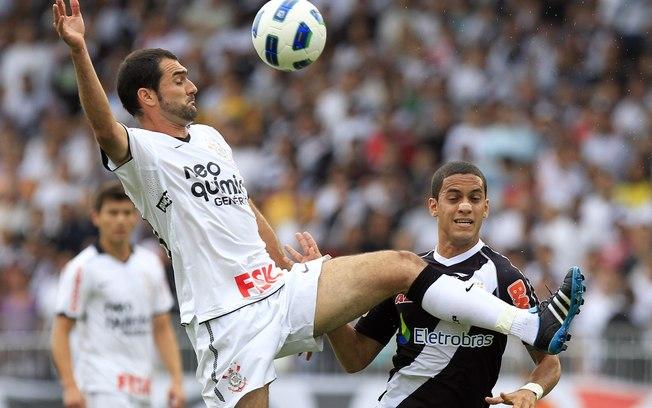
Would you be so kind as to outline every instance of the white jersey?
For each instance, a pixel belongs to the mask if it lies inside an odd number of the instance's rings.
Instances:
[[[201,322],[220,316],[269,296],[283,285],[283,271],[275,266],[259,234],[255,215],[249,205],[247,191],[240,173],[233,159],[231,149],[220,134],[213,128],[205,125],[189,125],[189,136],[185,141],[165,134],[136,128],[127,128],[131,159],[117,168],[104,156],[106,166],[120,178],[126,192],[142,215],[151,225],[172,259],[182,323],[187,325],[195,317]]]
[[[137,245],[127,261],[123,262],[103,252],[98,245],[91,245],[70,261],[61,274],[57,299],[57,313],[77,320],[74,331],[77,347],[74,351],[76,381],[84,393],[102,392],[107,393],[121,392],[145,399],[149,398],[152,373],[156,359],[156,354],[153,341],[153,316],[170,311],[173,301],[161,261],[155,254]]]

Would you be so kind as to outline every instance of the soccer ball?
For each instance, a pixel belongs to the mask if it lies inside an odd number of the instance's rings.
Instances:
[[[325,24],[321,15],[317,8],[307,0],[270,0],[257,13],[252,26],[252,37],[254,48],[262,60],[273,68],[285,71],[294,71],[304,68],[314,62],[323,51],[327,37]]]

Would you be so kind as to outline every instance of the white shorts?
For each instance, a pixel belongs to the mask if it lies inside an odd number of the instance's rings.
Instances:
[[[133,408],[147,408],[151,407],[151,403],[147,400],[143,400],[142,398],[136,398],[124,393],[94,393],[88,393],[84,395],[85,398],[86,408],[114,408],[118,407]]]
[[[198,365],[196,375],[202,386],[202,396],[208,407],[231,408],[248,392],[264,386],[277,378],[273,359],[305,351],[321,351],[323,346],[322,339],[313,338],[318,281],[320,275],[323,258],[303,264],[295,264],[291,270],[285,273],[285,285],[266,298],[225,315],[200,324],[194,319],[186,326],[186,330],[197,356]]]

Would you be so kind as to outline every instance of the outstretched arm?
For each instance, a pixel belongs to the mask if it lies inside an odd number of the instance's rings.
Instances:
[[[71,58],[75,68],[80,100],[82,106],[93,130],[95,138],[102,149],[113,162],[118,165],[128,160],[129,156],[129,149],[127,133],[125,128],[117,122],[111,111],[108,100],[93,66],[84,37],[85,28],[78,0],[70,0],[71,15],[68,14],[64,0],[57,0],[53,7],[53,24],[58,34],[70,48]]]
[[[250,198],[249,204],[255,215],[259,234],[262,240],[265,242],[267,251],[276,265],[284,269],[290,269],[293,262],[290,261],[284,253],[276,235],[271,226],[259,210]]]
[[[539,388],[535,385],[541,386],[542,395],[540,397],[547,395],[556,385],[561,375],[561,365],[558,357],[554,355],[549,355],[526,346],[533,360],[537,365],[531,373],[528,379],[528,384],[536,384],[531,388]],[[535,390],[528,388],[523,388],[507,394],[501,392],[499,396],[485,398],[486,402],[492,405],[501,404],[512,405],[517,408],[534,408],[538,397]]]

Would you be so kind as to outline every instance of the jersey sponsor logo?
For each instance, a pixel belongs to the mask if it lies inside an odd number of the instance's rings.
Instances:
[[[396,305],[401,304],[414,303],[408,299],[404,294],[399,294],[395,297],[395,301],[394,301]]]
[[[526,288],[524,281],[521,278],[508,286],[507,290],[515,306],[522,309],[528,309],[530,306],[530,301]]]
[[[104,305],[105,321],[105,328],[112,330],[119,330],[124,336],[130,336],[149,335],[151,332],[151,316],[140,313],[138,313],[130,302],[110,302],[106,301]]]
[[[410,341],[411,337],[411,332],[409,328],[405,322],[402,313],[399,314],[400,320],[400,328],[401,330],[397,337],[397,341],[400,345],[404,345],[408,343]]]
[[[239,363],[235,362],[229,367],[226,373],[221,377],[228,380],[228,389],[233,392],[239,392],[243,390],[247,383],[247,379],[240,372],[241,367]]]
[[[162,195],[157,204],[156,207],[163,212],[166,213],[167,209],[171,204],[172,206],[172,201],[169,196],[168,191],[164,191]]]
[[[436,346],[437,345],[452,346],[460,346],[470,348],[487,347],[493,344],[493,340],[494,336],[490,334],[485,334],[469,335],[468,333],[464,332],[457,334],[444,333],[439,331],[434,331],[430,332],[427,328],[414,328],[414,334],[413,341],[415,344]]]
[[[117,386],[118,390],[132,394],[137,395],[149,395],[151,390],[151,380],[148,378],[141,377],[126,373],[120,373],[117,378]]]
[[[184,175],[186,180],[193,180],[190,190],[192,195],[207,202],[212,201],[217,207],[228,205],[243,205],[248,204],[248,197],[247,192],[244,186],[244,180],[238,178],[235,174],[227,175],[222,173],[222,168],[215,162],[210,161],[205,164],[197,164],[183,167]]]
[[[275,270],[272,263],[268,265],[258,268],[252,271],[241,274],[234,277],[237,287],[244,298],[248,298],[254,295],[263,294],[268,290],[283,276],[283,272],[279,269]]]

